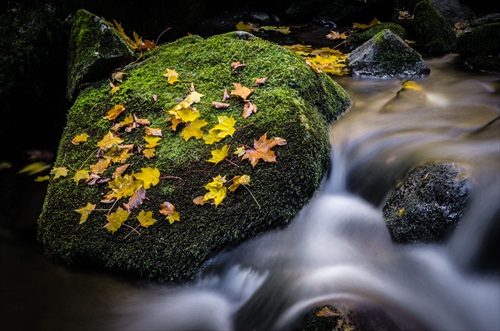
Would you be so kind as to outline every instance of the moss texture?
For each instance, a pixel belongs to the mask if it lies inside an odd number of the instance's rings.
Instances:
[[[459,35],[457,42],[457,50],[465,64],[472,69],[490,72],[500,72],[500,23],[490,23],[473,28],[471,31]]]
[[[147,200],[131,214],[125,224],[136,227],[140,224],[135,218],[140,210],[152,211],[157,223],[147,228],[140,227],[141,236],[124,226],[112,235],[103,228],[106,223],[106,212],[93,211],[86,223],[79,224],[80,214],[74,211],[90,203],[97,204],[97,208],[110,208],[98,202],[109,189],[106,184],[99,186],[76,185],[72,179],[73,169],[66,178],[51,180],[38,225],[38,236],[48,256],[68,264],[86,261],[126,274],[157,280],[182,281],[192,278],[205,260],[214,254],[269,229],[285,226],[311,197],[317,188],[328,166],[330,146],[328,132],[329,123],[346,110],[351,101],[343,89],[325,74],[317,75],[295,54],[277,45],[242,32],[233,32],[204,39],[197,36],[188,36],[157,48],[145,55],[143,61],[122,70],[128,72],[118,92],[111,96],[108,78],[96,83],[82,91],[69,111],[67,122],[59,147],[56,165],[76,169],[85,168],[94,163],[97,144],[111,128],[111,122],[103,118],[115,104],[124,104],[126,111],[117,118],[117,123],[130,114],[149,119],[152,127],[163,129],[163,136],[154,157],[149,159],[137,154],[127,160],[131,165],[126,173],[139,172],[145,167],[158,168],[163,176],[176,176],[161,179],[159,184],[147,190]],[[204,128],[205,132],[217,123],[217,116],[226,115],[236,119],[236,133],[213,146],[192,138],[186,142],[178,133],[168,129],[167,112],[188,94],[191,83],[202,96],[200,103],[194,105],[209,124]],[[210,151],[226,144],[231,146],[230,154],[238,144],[253,146],[253,141],[267,132],[267,138],[281,137],[287,140],[287,145],[275,147],[277,163],[260,162],[254,167],[231,153],[227,158],[239,166],[224,161],[215,165],[206,161],[211,157]],[[235,175],[248,174],[251,178],[250,190],[255,198],[241,186],[218,206],[207,204],[200,206],[193,203],[192,199],[206,193],[204,186],[219,174],[230,179]],[[215,109],[211,102],[221,100],[224,89],[231,91],[235,82],[250,87],[260,77],[269,77],[265,84],[256,88],[250,98],[258,107],[258,112],[245,119],[241,116],[243,107],[235,95],[229,99],[230,107],[222,110]],[[182,220],[171,224],[157,211],[164,200],[174,204]],[[144,129],[137,129],[123,136],[124,144],[144,145]],[[177,70],[180,81],[170,86],[163,75],[169,69]],[[71,144],[73,137],[84,132],[91,136],[88,141],[78,146]],[[230,64],[235,61],[245,63],[246,67],[233,71]],[[107,178],[119,164],[111,167],[102,175]]]
[[[350,50],[352,50],[358,47],[365,42],[370,39],[378,33],[386,29],[391,30],[394,34],[398,35],[401,39],[406,39],[406,32],[404,28],[400,25],[395,23],[387,22],[389,23],[382,23],[375,26],[366,30],[360,31],[356,31],[350,34],[347,40],[347,45]]]
[[[428,0],[420,1],[415,7],[414,12],[414,20],[415,32],[417,40],[424,50],[430,54],[439,55],[452,52],[455,50],[456,42],[456,35],[449,23],[439,13],[431,4]]]
[[[68,99],[72,99],[74,94],[82,83],[88,83],[101,77],[106,73],[115,68],[131,62],[134,55],[134,52],[110,25],[102,19],[85,10],[81,9],[75,13],[71,23],[71,33],[69,46],[68,83],[68,88],[67,93]]]

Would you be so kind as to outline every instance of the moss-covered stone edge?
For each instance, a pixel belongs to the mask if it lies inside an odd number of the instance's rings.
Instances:
[[[204,161],[210,157],[210,150],[219,146],[208,147],[192,139],[184,144],[177,144],[180,138],[177,133],[164,130],[163,143],[157,150],[158,158],[133,162],[131,169],[136,172],[147,166],[160,169],[162,175],[189,176],[189,186],[185,179],[165,181],[152,189],[144,206],[157,206],[161,201],[172,200],[181,214],[181,221],[173,226],[164,221],[141,231],[141,236],[127,235],[127,231],[118,232],[111,236],[103,228],[103,222],[92,217],[84,224],[78,225],[79,215],[73,210],[83,207],[87,201],[95,203],[95,197],[103,189],[77,186],[70,178],[52,181],[38,222],[39,230],[38,237],[49,257],[70,264],[88,261],[115,271],[151,279],[179,281],[191,278],[203,262],[213,254],[269,229],[286,225],[312,196],[328,166],[329,160],[328,124],[345,111],[351,102],[344,90],[327,76],[314,74],[298,56],[276,45],[254,37],[235,32],[206,39],[196,36],[187,37],[155,49],[143,62],[124,69],[130,73],[116,94],[111,97],[107,80],[100,81],[83,90],[68,114],[68,121],[60,143],[56,165],[80,167],[94,151],[96,144],[109,129],[110,122],[102,118],[114,104],[123,103],[128,111],[151,120],[151,126],[165,128],[165,111],[176,104],[187,94],[191,81],[204,97],[197,107],[211,127],[219,114],[231,115],[238,119],[242,109],[236,104],[225,111],[215,110],[210,103],[222,97],[222,91],[235,81],[250,87],[256,77],[269,76],[267,83],[258,88],[251,98],[260,108],[247,122],[239,121],[246,129],[237,131],[232,139],[250,144],[266,131],[270,139],[278,134],[287,140],[287,145],[276,148],[277,163],[260,163],[254,169],[243,161],[238,168],[224,162],[219,166]],[[219,173],[229,177],[247,172],[252,178],[251,190],[263,209],[259,212],[251,195],[246,192],[235,192],[222,206],[195,206],[190,199],[205,193],[203,186]],[[178,70],[182,82],[169,86],[162,75],[169,68]],[[69,141],[82,131],[93,137],[75,151]],[[243,70],[232,74],[230,64],[234,60],[248,64]],[[143,144],[143,132],[130,136],[131,143]],[[184,190],[183,198],[176,200],[172,194],[179,189]],[[195,209],[196,213],[190,219],[188,209]],[[135,71],[136,67],[145,67],[150,70]],[[157,103],[152,99],[153,93],[159,97]],[[245,47],[244,43],[251,43],[253,47]]]

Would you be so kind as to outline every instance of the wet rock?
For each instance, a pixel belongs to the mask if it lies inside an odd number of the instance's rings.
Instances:
[[[110,213],[130,202],[128,194],[113,205],[100,202],[110,192],[123,186],[115,180],[99,185],[86,185],[82,180],[77,184],[74,179],[75,172],[51,181],[38,224],[38,237],[49,257],[67,264],[88,262],[120,273],[152,279],[178,281],[192,278],[206,259],[221,251],[268,230],[286,226],[316,191],[330,163],[329,124],[350,106],[351,101],[343,89],[327,75],[314,73],[300,57],[278,45],[244,32],[233,32],[204,39],[198,36],[188,36],[145,52],[141,62],[122,68],[126,73],[118,91],[111,95],[108,75],[80,91],[68,114],[67,125],[62,136],[55,165],[76,169],[93,169],[101,154],[96,152],[104,137],[111,133],[113,125],[127,123],[127,118],[149,119],[151,127],[162,129],[162,136],[151,157],[140,152],[147,146],[145,128],[140,126],[127,132],[122,128],[116,131],[124,145],[134,145],[125,161],[129,166],[121,178],[143,172],[144,168],[158,169],[161,179],[146,190],[146,197],[133,209],[122,227],[110,234],[104,227],[108,222]],[[195,137],[184,139],[181,134],[186,123],[179,124],[176,131],[172,130],[174,115],[168,112],[185,98],[193,88],[204,96],[191,106],[199,110],[199,118],[208,123],[202,129],[204,136],[219,122],[222,115],[236,120],[235,133],[212,145]],[[286,144],[273,147],[277,162],[260,162],[254,166],[234,153],[238,146],[248,149],[265,133],[268,139],[279,137],[286,139]],[[251,176],[247,191],[242,185],[233,192],[227,190],[227,197],[216,207],[210,199],[203,205],[196,205],[192,200],[207,193],[206,185],[220,175],[227,179],[226,190],[234,177],[245,174]],[[235,82],[256,90],[248,97],[259,109],[246,119],[242,117],[243,101],[233,94],[227,101],[229,108],[217,109],[211,101],[221,101],[225,89],[232,92]],[[180,221],[171,223],[159,210],[163,202],[172,203],[180,216]],[[221,150],[226,145],[230,148],[226,159],[216,164],[207,161],[215,149]],[[157,222],[147,227],[140,226],[137,217],[141,211],[152,213]],[[80,225],[80,214],[75,212],[89,203],[97,205],[86,221]],[[111,179],[115,169],[124,164],[116,160],[98,176]],[[118,103],[126,109],[113,121],[104,118]],[[169,85],[164,75],[170,68],[178,73],[179,81]],[[70,142],[81,133],[89,134],[88,140],[76,146]],[[230,64],[238,60],[246,65],[234,71]],[[268,77],[264,85],[254,86],[255,79]]]
[[[403,41],[407,37],[405,29],[401,25],[394,23],[389,22],[387,23],[381,23],[374,26],[366,30],[359,31],[355,31],[349,34],[347,41],[347,45],[350,50],[353,50],[376,35],[378,33],[386,29],[388,29],[395,34],[399,36]]]
[[[81,85],[89,84],[98,79],[100,79],[107,73],[132,61],[134,55],[134,51],[110,24],[97,16],[85,10],[78,10],[72,19],[72,24],[69,45],[68,78],[67,97],[71,101]]]
[[[438,12],[428,0],[419,2],[415,7],[414,12],[414,27],[417,41],[423,49],[426,52],[433,55],[440,55],[452,52],[455,50],[456,42],[456,36],[451,24]]]
[[[463,63],[467,68],[478,71],[494,73],[500,73],[500,19],[496,22],[475,26],[469,31],[463,33],[458,37],[457,50],[461,58]],[[490,22],[490,20],[486,20],[486,22]]]
[[[388,228],[394,241],[401,243],[432,243],[445,241],[455,228],[464,212],[469,195],[470,187],[464,175],[464,170],[454,164],[430,164],[417,168],[408,175],[390,195],[382,210]]]
[[[385,29],[351,52],[347,60],[348,64],[352,71],[353,75],[384,78],[420,76],[429,74],[430,70],[428,66],[422,58],[419,53],[410,47],[398,36],[388,29]]]

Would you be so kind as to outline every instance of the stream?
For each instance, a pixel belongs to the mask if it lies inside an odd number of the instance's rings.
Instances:
[[[314,307],[328,305],[356,310],[371,309],[387,317],[396,330],[500,330],[500,269],[477,269],[478,263],[499,241],[500,203],[500,77],[463,71],[456,67],[454,54],[441,57],[425,59],[431,68],[430,76],[415,80],[419,87],[402,89],[402,79],[363,79],[351,77],[333,77],[353,98],[353,107],[330,127],[332,150],[332,169],[315,196],[286,229],[267,233],[244,243],[232,251],[224,252],[209,261],[194,281],[183,287],[129,280],[97,270],[71,268],[53,263],[44,257],[39,246],[30,241],[0,240],[0,330],[26,330],[298,330],[305,314]],[[440,244],[405,245],[393,243],[382,218],[382,207],[397,179],[415,167],[430,162],[457,163],[463,168],[471,185],[470,201],[458,227],[447,242]]]

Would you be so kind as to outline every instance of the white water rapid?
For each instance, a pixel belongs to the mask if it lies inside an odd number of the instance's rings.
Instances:
[[[500,184],[500,78],[489,75],[476,75],[454,71],[449,74],[454,58],[449,56],[428,61],[432,70],[430,76],[416,81],[419,88],[401,90],[402,80],[336,79],[354,99],[354,106],[331,126],[332,166],[330,174],[312,200],[286,229],[264,234],[214,258],[193,282],[181,287],[157,287],[133,298],[124,306],[116,307],[125,316],[117,324],[119,330],[297,330],[305,314],[314,307],[326,305],[373,308],[388,316],[398,329],[453,330],[500,330],[500,287],[498,270],[482,270],[477,268],[478,263],[499,238]],[[429,162],[457,163],[464,168],[471,187],[471,197],[459,226],[447,242],[440,244],[405,245],[392,242],[382,216],[382,207],[396,181],[414,167]]]

